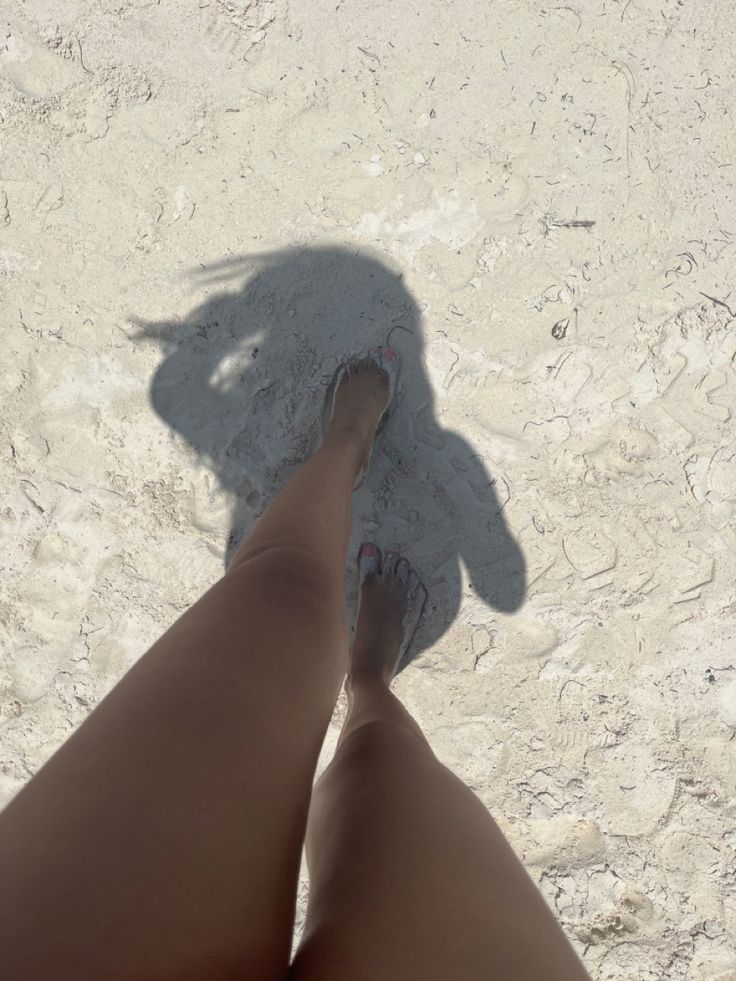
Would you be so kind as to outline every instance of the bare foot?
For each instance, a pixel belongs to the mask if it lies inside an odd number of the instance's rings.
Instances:
[[[381,561],[380,551],[375,545],[363,544],[359,558],[361,585],[359,613],[355,640],[350,657],[349,675],[352,681],[367,677],[380,678],[388,684],[396,671],[405,637],[414,631],[426,599],[426,591],[407,559],[388,551]]]
[[[386,367],[382,367],[379,359],[367,355],[348,363],[335,393],[333,411],[326,439],[347,443],[357,448],[358,454],[356,471],[362,470],[368,463],[377,425],[388,404],[390,395],[390,382]],[[393,362],[396,353],[390,348],[384,348],[383,358]]]

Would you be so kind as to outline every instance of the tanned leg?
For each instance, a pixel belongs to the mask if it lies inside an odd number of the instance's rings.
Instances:
[[[322,448],[298,471],[265,512],[224,575],[137,663],[90,717],[0,815],[0,944],[3,981],[63,981],[283,979],[288,966],[297,875],[316,759],[346,666],[347,640],[343,579],[350,526],[352,484],[365,458],[389,391],[386,373],[367,358],[353,366],[337,391],[333,421]]]
[[[388,688],[402,638],[402,621],[412,578],[406,562],[387,555],[380,573],[368,575],[363,584],[357,632],[348,678],[349,712],[334,759],[317,785],[310,814],[307,847],[310,876],[310,899],[304,937],[292,967],[291,981],[572,981],[586,981],[588,976],[539,893],[481,801],[435,757],[417,724]]]

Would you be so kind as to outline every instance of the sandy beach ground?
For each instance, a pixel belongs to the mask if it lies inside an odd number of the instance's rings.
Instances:
[[[324,389],[341,357],[391,337],[404,359],[404,383],[366,485],[355,498],[355,536],[402,548],[419,569],[433,598],[414,655],[395,685],[441,757],[482,797],[533,875],[595,979],[736,980],[736,611],[734,379],[736,295],[732,295],[736,230],[732,3],[721,0],[592,0],[587,3],[250,0],[6,0],[0,21],[0,287],[2,325],[0,803],[23,785],[157,636],[222,572],[227,553],[317,439]],[[340,730],[341,701],[326,740],[323,766]]]

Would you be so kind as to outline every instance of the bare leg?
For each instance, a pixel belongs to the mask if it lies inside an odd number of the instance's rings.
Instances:
[[[268,508],[222,578],[152,648],[0,816],[0,946],[4,981],[73,981],[282,979],[287,969],[299,862],[317,755],[345,669],[347,642],[343,578],[350,523],[352,486],[389,393],[385,374],[369,362],[360,366],[338,392],[333,424],[322,448],[298,472]]]
[[[292,968],[292,981],[429,981],[507,979],[517,981],[584,981],[588,977],[545,903],[480,800],[436,759],[416,723],[387,687],[400,642],[405,586],[390,578],[368,577],[363,587],[357,635],[348,680],[350,709],[334,760],[317,785],[310,814],[307,842],[311,891],[304,938]]]

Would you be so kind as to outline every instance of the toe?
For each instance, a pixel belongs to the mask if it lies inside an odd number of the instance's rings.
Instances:
[[[424,586],[415,574],[407,589],[407,603],[409,607],[421,610],[427,597],[427,592]]]
[[[411,592],[414,592],[420,584],[419,576],[417,574],[413,569],[410,569],[407,581],[408,590]]]
[[[388,580],[394,578],[396,566],[398,559],[397,553],[393,552],[387,552],[384,558],[382,571],[384,580]]]
[[[371,364],[374,368],[378,368],[379,370],[383,370],[383,349],[379,347],[375,347],[370,349],[369,353]]]
[[[396,579],[403,583],[408,583],[409,575],[411,570],[408,560],[401,556],[396,563],[395,574]]]
[[[380,551],[376,545],[372,543],[365,542],[361,546],[358,557],[359,577],[361,583],[363,583],[367,577],[378,575],[381,570],[381,558]]]
[[[415,591],[411,601],[418,616],[421,614],[427,599],[427,590],[420,582]]]

